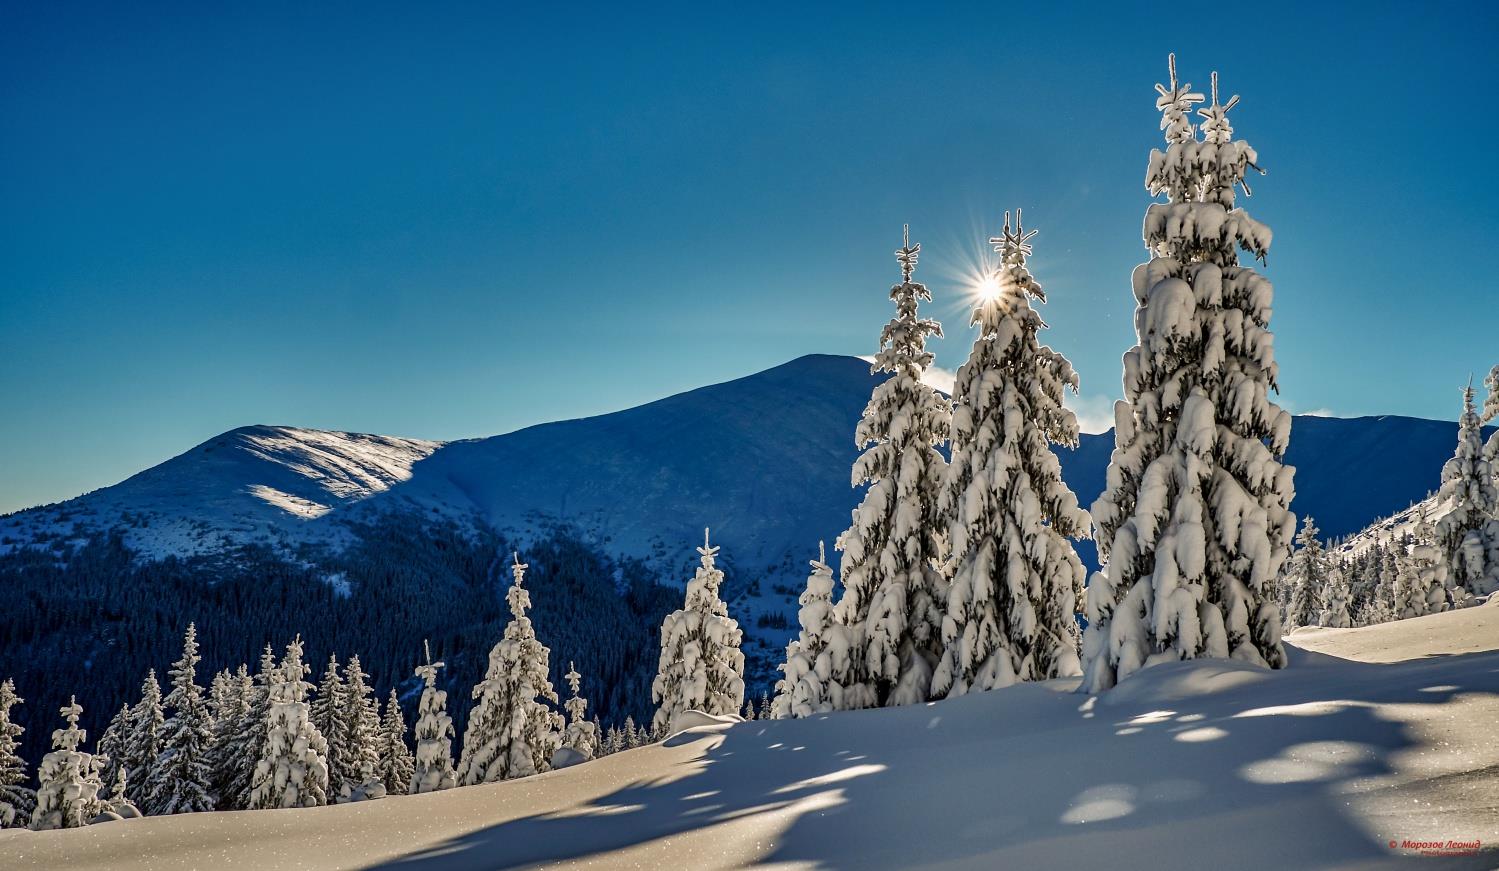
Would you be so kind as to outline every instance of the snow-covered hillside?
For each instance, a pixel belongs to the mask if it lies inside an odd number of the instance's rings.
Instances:
[[[410,479],[414,465],[441,447],[442,442],[258,424],[231,430],[121,483],[60,504],[31,509],[0,519],[0,552],[30,542],[72,538],[93,531],[122,530],[128,545],[149,557],[202,553],[250,542],[290,542],[309,538],[309,523]],[[337,535],[334,527],[319,528],[316,535]]]
[[[574,524],[623,555],[669,554],[673,565],[691,562],[690,543],[707,524],[724,546],[724,564],[755,572],[782,567],[796,575],[821,538],[831,541],[846,525],[857,496],[849,489],[854,427],[875,381],[865,360],[813,354],[745,378],[705,387],[613,414],[545,424],[490,438],[447,443],[276,426],[252,426],[230,431],[121,483],[69,501],[0,517],[0,550],[117,529],[146,557],[199,553],[248,542],[338,544],[348,539],[348,524],[376,512],[410,510],[518,531],[559,520]],[[1428,494],[1455,442],[1455,424],[1396,417],[1344,419],[1297,417],[1287,460],[1298,468],[1296,511],[1314,514],[1326,535],[1348,535]],[[1113,437],[1084,434],[1076,451],[1062,451],[1065,476],[1085,507],[1100,492]]]
[[[926,705],[696,728],[659,744],[527,779],[418,796],[304,810],[215,813],[143,819],[57,832],[0,831],[0,864],[8,869],[379,868],[442,871],[520,867],[653,867],[988,868],[1086,867],[1129,868],[1490,868],[1499,862],[1499,753],[1491,725],[1499,718],[1499,604],[1352,630],[1303,630],[1292,635],[1292,667],[1274,673],[1225,662],[1178,663],[1150,668],[1096,699],[1069,692],[1076,680],[1028,684]],[[1478,855],[1424,856],[1423,848],[1465,854],[1476,841]]]

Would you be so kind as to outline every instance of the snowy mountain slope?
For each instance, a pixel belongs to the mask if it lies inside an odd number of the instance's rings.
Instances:
[[[344,522],[379,512],[410,509],[519,530],[543,520],[572,522],[627,555],[670,554],[672,564],[690,561],[690,543],[707,524],[724,543],[727,564],[755,572],[774,565],[798,573],[819,537],[831,541],[846,525],[857,495],[849,487],[853,428],[876,380],[858,358],[812,354],[748,377],[687,392],[614,414],[545,424],[490,438],[449,443],[256,425],[228,432],[127,480],[70,501],[0,517],[0,549],[118,527],[131,546],[148,556],[201,552],[248,541],[338,543],[348,535]],[[1428,494],[1455,442],[1455,424],[1398,417],[1350,418],[1297,417],[1288,461],[1298,467],[1296,511],[1314,514],[1326,535],[1348,535]],[[1083,436],[1078,450],[1062,452],[1065,475],[1085,506],[1100,493],[1113,440],[1108,434]]]
[[[123,529],[128,544],[149,556],[199,553],[250,541],[298,536],[311,521],[410,479],[413,466],[442,446],[440,442],[279,426],[249,426],[227,432],[123,482],[59,504],[37,508],[0,518],[0,553],[14,544],[82,534],[89,530]]]
[[[1499,861],[1499,753],[1490,728],[1499,714],[1499,606],[1487,606],[1360,629],[1297,633],[1292,668],[1271,673],[1228,662],[1174,663],[1147,670],[1093,700],[1069,691],[1072,681],[1017,686],[926,705],[697,728],[657,744],[533,778],[412,797],[305,810],[199,814],[131,821],[57,832],[0,831],[0,864],[13,869],[368,868],[438,871],[521,867],[868,868],[1491,868]],[[1415,842],[1440,842],[1440,850],[1477,855],[1425,856]]]

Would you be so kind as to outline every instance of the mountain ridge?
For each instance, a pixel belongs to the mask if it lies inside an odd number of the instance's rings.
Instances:
[[[233,428],[120,482],[60,503],[23,510],[0,518],[0,552],[119,529],[132,549],[144,558],[211,553],[247,543],[292,551],[305,546],[345,547],[353,526],[377,514],[409,512],[526,535],[557,524],[576,526],[625,555],[660,559],[665,569],[707,525],[724,544],[728,562],[754,572],[796,574],[819,538],[832,543],[859,498],[848,477],[854,456],[853,430],[877,378],[860,358],[812,353],[755,373],[603,414],[535,424],[494,436],[442,441],[263,424]],[[1437,486],[1440,468],[1455,443],[1456,423],[1396,415],[1371,415],[1354,418],[1295,416],[1287,462],[1298,467],[1296,512],[1314,514],[1326,536],[1350,535],[1420,499]],[[1100,493],[1113,440],[1109,432],[1080,435],[1078,447],[1058,449],[1068,481],[1085,507]],[[1080,548],[1091,561],[1091,542]]]

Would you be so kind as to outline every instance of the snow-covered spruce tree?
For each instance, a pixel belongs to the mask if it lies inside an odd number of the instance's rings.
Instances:
[[[1294,536],[1293,469],[1282,464],[1292,417],[1269,399],[1278,378],[1269,323],[1273,293],[1270,283],[1251,268],[1239,265],[1238,248],[1262,260],[1270,246],[1271,232],[1234,205],[1235,191],[1258,158],[1246,143],[1233,140],[1227,114],[1239,97],[1220,105],[1215,74],[1212,106],[1200,111],[1204,138],[1199,142],[1187,114],[1203,97],[1177,82],[1173,56],[1169,88],[1158,84],[1167,150],[1151,152],[1146,184],[1151,193],[1169,198],[1148,208],[1142,235],[1152,258],[1133,273],[1138,343],[1124,356],[1124,400],[1115,407],[1116,440],[1103,493],[1091,508],[1102,565],[1087,593],[1083,691],[1102,692],[1147,664],[1184,659],[1221,656],[1278,669],[1286,664],[1278,608],[1270,594]]]
[[[1389,621],[1392,617],[1395,585],[1402,572],[1401,545],[1397,542],[1389,545],[1378,543],[1373,547],[1368,569],[1355,587],[1353,622],[1355,626],[1369,626]],[[1365,589],[1361,597],[1358,592],[1361,585]]]
[[[343,782],[329,783],[340,802],[382,797],[384,792],[378,770],[380,762],[381,724],[377,700],[371,697],[372,692],[358,655],[350,656],[345,671],[344,704],[341,719],[347,743],[343,760]]]
[[[501,639],[490,652],[487,675],[472,691],[477,703],[470,713],[457,773],[460,784],[471,785],[527,776],[547,770],[551,756],[561,744],[562,717],[544,704],[543,699],[557,704],[557,696],[548,678],[549,651],[536,637],[526,612],[530,607],[529,595],[522,585],[527,564],[520,563],[516,553],[512,570],[514,581],[506,596],[512,617]]]
[[[414,764],[412,754],[406,742],[406,726],[395,687],[392,687],[380,725],[379,765],[377,773],[388,795],[405,795],[410,791],[414,772]]]
[[[203,690],[195,682],[197,666],[200,660],[195,625],[190,623],[185,633],[183,654],[169,672],[172,688],[163,704],[170,713],[163,727],[162,752],[153,768],[145,790],[143,809],[148,815],[163,815],[214,810],[211,775],[208,762],[209,750],[212,740],[212,723]]]
[[[931,675],[943,653],[941,633],[947,586],[940,569],[946,553],[939,500],[946,464],[938,448],[949,436],[952,405],[921,378],[935,357],[926,347],[927,338],[943,336],[939,322],[918,317],[919,302],[932,300],[927,287],[912,280],[921,246],[911,246],[907,227],[902,248],[896,252],[903,279],[889,292],[898,313],[884,328],[872,371],[891,374],[875,388],[856,429],[855,443],[863,452],[852,469],[852,485],[871,484],[862,502],[853,512],[851,526],[837,539],[844,590],[838,605],[839,622],[848,628],[848,637],[837,641],[835,681],[844,688],[842,708],[856,708],[924,702],[929,698]]]
[[[1490,552],[1499,552],[1499,543],[1491,539],[1499,536],[1499,482],[1486,454],[1482,438],[1482,421],[1474,406],[1474,391],[1470,383],[1463,391],[1464,409],[1459,422],[1458,443],[1454,456],[1443,466],[1440,499],[1450,505],[1450,511],[1437,522],[1437,536],[1446,560],[1449,583],[1472,595],[1481,595],[1499,589],[1499,564],[1490,563]]]
[[[684,607],[668,615],[662,623],[658,673],[652,684],[652,700],[659,705],[653,721],[653,730],[663,735],[677,730],[676,721],[688,711],[695,710],[718,716],[736,716],[744,702],[744,657],[740,648],[742,633],[736,621],[729,617],[726,606],[718,594],[724,575],[714,562],[720,548],[710,546],[705,528],[703,546],[697,549],[701,563],[686,587]]]
[[[18,755],[19,737],[26,730],[11,720],[11,708],[25,701],[16,694],[13,681],[7,678],[0,686],[0,828],[21,828],[29,824],[36,799],[33,791],[26,787],[27,778],[25,761]]]
[[[1443,611],[1448,608],[1448,579],[1446,562],[1441,551],[1435,542],[1436,532],[1423,509],[1419,514],[1414,541],[1409,554],[1410,568],[1403,576],[1403,582],[1396,591],[1395,619],[1406,619]]]
[[[587,700],[580,696],[581,676],[570,661],[569,671],[565,676],[571,692],[569,699],[563,704],[567,718],[564,746],[570,747],[581,755],[585,761],[594,758],[598,751],[599,737],[594,724],[586,718]]]
[[[840,709],[842,705],[842,689],[833,676],[833,656],[829,649],[829,638],[838,629],[832,599],[834,580],[831,567],[827,564],[824,543],[819,541],[819,558],[813,561],[804,592],[798,598],[800,634],[787,645],[785,662],[779,667],[784,676],[776,683],[776,694],[772,706],[772,718],[803,717]]]
[[[1303,519],[1303,526],[1296,539],[1298,547],[1291,560],[1288,578],[1291,589],[1288,618],[1290,627],[1317,625],[1326,606],[1326,595],[1328,587],[1329,561],[1312,517],[1308,516]]]
[[[328,769],[330,789],[336,796],[347,777],[349,767],[345,761],[349,745],[346,714],[347,702],[347,691],[337,658],[334,652],[329,658],[326,668],[309,705],[310,717],[314,726],[323,737],[327,746],[326,761]]]
[[[1344,569],[1334,565],[1327,573],[1327,587],[1325,597],[1326,604],[1320,617],[1319,625],[1330,628],[1351,628],[1353,624],[1350,612],[1351,596],[1350,586]]]
[[[117,781],[116,773],[127,770],[125,758],[130,726],[131,709],[128,703],[122,703],[120,710],[112,718],[96,743],[96,751],[95,756],[101,760],[100,771],[101,783],[112,784]]]
[[[948,524],[952,572],[943,627],[944,654],[931,683],[934,698],[992,689],[1020,681],[1077,675],[1080,667],[1073,630],[1086,572],[1069,539],[1087,537],[1090,519],[1064,481],[1052,444],[1076,447],[1079,429],[1074,414],[1062,405],[1064,392],[1078,387],[1078,378],[1067,358],[1039,342],[1038,334],[1046,326],[1030,301],[1045,302],[1046,296],[1025,265],[1035,231],[1025,232],[1017,210],[1013,229],[1007,212],[1002,235],[991,240],[1000,256],[995,293],[980,297],[970,320],[980,330],[968,359],[958,370],[953,391],[952,458],[939,505]]]
[[[103,802],[104,807],[114,818],[123,819],[141,818],[143,814],[127,796],[127,777],[125,769],[116,767],[111,793]]]
[[[446,711],[447,693],[436,686],[437,673],[445,664],[431,661],[430,648],[425,640],[426,664],[417,667],[415,674],[423,680],[424,686],[418,709],[418,718],[415,728],[416,747],[413,772],[409,793],[416,794],[452,788],[457,784],[452,758],[451,740],[454,735],[452,720]]]
[[[234,798],[231,793],[231,782],[240,762],[234,756],[240,745],[239,729],[249,709],[253,683],[245,665],[241,664],[235,672],[223,671],[216,677],[211,702],[214,724],[208,757],[216,809],[221,810],[235,809]]]
[[[252,679],[246,693],[246,704],[239,723],[226,738],[219,758],[227,761],[227,766],[217,774],[222,783],[219,794],[220,809],[250,809],[256,770],[265,751],[270,722],[271,686],[276,681],[278,672],[272,647],[268,643],[262,651],[258,672]]]
[[[269,705],[263,750],[256,766],[248,807],[255,809],[309,807],[327,805],[329,787],[326,760],[326,742],[311,722],[307,696],[313,686],[304,679],[310,670],[302,660],[302,642],[299,635],[289,644],[279,665],[272,670],[267,684]]]
[[[97,765],[93,756],[80,750],[86,739],[86,732],[77,726],[83,710],[74,697],[60,712],[67,724],[67,728],[54,730],[52,740],[55,749],[45,756],[38,770],[39,787],[30,825],[33,830],[45,830],[82,827],[104,808],[98,796],[101,786],[97,776]]]
[[[741,719],[747,722],[755,720],[756,716],[754,700],[751,698],[747,698],[740,714]]]
[[[147,787],[163,749],[165,722],[159,681],[153,668],[142,683],[142,699],[132,708],[122,764],[126,766],[130,795],[138,804],[143,802],[147,792]]]

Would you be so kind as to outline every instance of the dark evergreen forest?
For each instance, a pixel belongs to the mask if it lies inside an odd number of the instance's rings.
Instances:
[[[357,531],[355,543],[341,553],[302,553],[291,559],[260,547],[244,547],[213,556],[137,562],[116,535],[49,550],[23,550],[0,558],[0,587],[7,595],[0,613],[0,679],[11,676],[25,702],[11,713],[24,728],[21,750],[33,776],[70,694],[78,696],[91,744],[121,704],[137,702],[147,669],[154,667],[161,679],[181,653],[183,628],[195,621],[203,660],[197,682],[206,688],[216,671],[247,662],[253,672],[267,642],[280,654],[284,644],[300,632],[315,683],[330,653],[359,655],[380,699],[397,686],[408,723],[412,723],[420,686],[412,671],[422,658],[422,641],[429,638],[434,656],[448,663],[441,676],[460,741],[472,700],[469,692],[485,671],[489,649],[500,639],[509,616],[505,601],[511,551],[503,537],[395,515]],[[550,675],[564,697],[568,661],[575,661],[591,711],[608,726],[631,716],[640,724],[651,720],[650,686],[657,666],[660,619],[681,604],[681,590],[659,584],[642,562],[614,559],[570,529],[557,529],[524,551],[536,635],[551,649]]]

